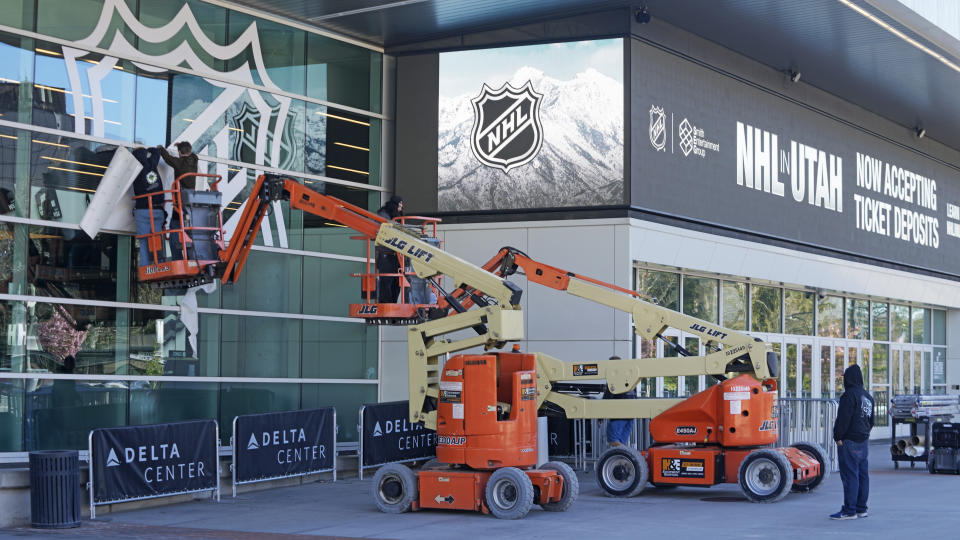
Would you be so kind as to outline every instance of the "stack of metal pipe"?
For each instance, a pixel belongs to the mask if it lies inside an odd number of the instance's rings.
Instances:
[[[921,435],[917,436],[914,436],[898,438],[891,446],[891,454],[895,456],[904,455],[915,457],[923,456],[926,452],[925,447],[925,437]]]
[[[891,413],[895,418],[914,418],[934,416],[946,416],[960,413],[960,402],[956,395],[933,395],[911,394],[909,395],[897,395],[891,400],[892,404]]]

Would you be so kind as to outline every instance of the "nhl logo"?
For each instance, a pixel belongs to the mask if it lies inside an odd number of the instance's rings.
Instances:
[[[481,163],[507,172],[511,169],[529,163],[539,152],[542,146],[543,138],[539,114],[543,95],[534,91],[529,80],[522,88],[517,89],[506,83],[496,91],[484,84],[480,94],[471,100],[474,111],[474,123],[471,136],[471,147],[475,156]]]
[[[652,146],[658,151],[665,151],[666,136],[665,125],[665,114],[663,108],[652,106],[649,112],[650,123],[649,124],[649,138]]]

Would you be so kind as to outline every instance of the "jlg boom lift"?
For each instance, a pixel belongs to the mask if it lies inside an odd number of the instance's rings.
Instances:
[[[228,283],[237,279],[268,204],[289,199],[290,205],[352,228],[375,243],[408,257],[414,272],[442,291],[438,318],[408,327],[410,419],[437,431],[437,460],[415,473],[403,464],[390,464],[379,469],[374,478],[374,498],[381,511],[397,513],[424,508],[476,509],[503,518],[522,518],[534,503],[549,511],[565,511],[578,496],[578,479],[568,465],[552,462],[536,468],[536,418],[541,407],[559,408],[569,418],[652,418],[651,431],[658,444],[643,454],[627,447],[612,448],[603,454],[596,469],[599,483],[610,496],[629,496],[639,493],[649,481],[659,485],[708,485],[736,481],[751,500],[765,503],[778,500],[791,490],[813,490],[829,472],[822,449],[812,444],[770,449],[777,439],[775,398],[778,357],[762,341],[641,300],[637,293],[536,262],[515,249],[505,248],[482,268],[446,253],[416,232],[337,199],[313,191],[289,179],[261,175],[251,193],[229,248],[222,250],[210,273]],[[714,351],[704,356],[568,363],[541,353],[501,352],[455,355],[444,363],[447,354],[482,346],[486,352],[524,338],[519,287],[505,279],[522,269],[528,280],[632,314],[638,337],[656,340],[671,326],[699,336]],[[566,391],[562,381],[604,380],[614,394],[631,390],[645,377],[703,374],[718,376],[723,382],[687,399],[590,400]],[[471,328],[477,335],[454,340],[443,336]],[[446,294],[436,279],[444,275],[455,289]]]

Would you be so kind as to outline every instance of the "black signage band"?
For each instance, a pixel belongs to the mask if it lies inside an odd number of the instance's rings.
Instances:
[[[437,436],[435,431],[409,421],[409,401],[398,401],[362,405],[358,416],[359,448],[358,473],[362,480],[363,470],[388,463],[406,462],[430,458],[436,455]]]
[[[93,429],[88,437],[91,478],[89,486],[91,519],[95,518],[95,506],[120,502],[125,502],[212,490],[218,501],[220,497],[218,424],[214,419],[174,423]]]
[[[237,485],[313,474],[332,471],[336,482],[336,411],[332,406],[327,408],[244,415],[234,417],[232,435],[233,457],[232,473],[235,498]]]

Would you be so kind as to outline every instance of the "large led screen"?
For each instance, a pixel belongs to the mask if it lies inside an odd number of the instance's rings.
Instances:
[[[439,211],[541,208],[624,204],[623,42],[621,38],[440,53],[439,58],[438,202]]]

